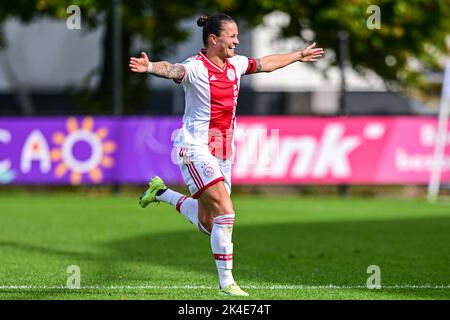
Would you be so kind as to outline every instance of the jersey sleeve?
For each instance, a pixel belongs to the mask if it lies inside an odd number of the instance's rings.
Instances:
[[[181,63],[177,64],[180,65],[184,68],[184,74],[182,79],[180,80],[174,80],[176,83],[181,84],[188,84],[193,82],[196,76],[197,72],[196,73],[197,65],[196,60],[190,58]]]
[[[245,75],[254,73],[256,70],[257,66],[256,59],[252,57],[249,57],[237,55],[230,59],[233,64],[235,65],[236,69],[241,75]]]

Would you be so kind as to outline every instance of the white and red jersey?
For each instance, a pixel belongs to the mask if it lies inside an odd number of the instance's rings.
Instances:
[[[256,68],[256,62],[254,58],[236,55],[226,60],[226,64],[222,69],[206,57],[206,53],[203,48],[197,56],[193,56],[181,64],[185,70],[184,76],[180,82],[183,86],[185,93],[185,109],[182,128],[175,139],[174,146],[186,148],[190,146],[207,146],[212,154],[223,159],[229,158],[232,154],[234,149],[233,140],[235,124],[235,116],[241,76],[255,72]]]

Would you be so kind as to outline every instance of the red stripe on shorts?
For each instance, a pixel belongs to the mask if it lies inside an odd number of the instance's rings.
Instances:
[[[187,169],[188,169],[189,173],[191,176],[198,190],[199,188],[200,190],[200,188],[197,181],[195,176],[191,170],[191,169],[189,165],[186,165]]]
[[[186,164],[187,167],[190,173],[192,178],[193,178],[198,190],[202,189],[204,185],[203,184],[202,180],[200,178],[198,173],[193,164]]]
[[[209,187],[220,181],[224,181],[224,177],[222,176],[210,182],[205,186],[200,189],[193,195],[192,196],[193,199],[195,199],[199,198],[202,193]]]
[[[204,187],[204,184],[199,173],[198,172],[195,166],[193,164],[192,167],[198,178],[200,182],[201,187]]]

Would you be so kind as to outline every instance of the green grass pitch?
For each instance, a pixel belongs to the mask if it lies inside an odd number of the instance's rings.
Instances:
[[[234,248],[234,276],[238,283],[250,293],[251,299],[450,299],[450,205],[446,203],[429,204],[424,201],[326,197],[234,196],[236,220],[233,236]],[[137,198],[128,197],[36,194],[1,194],[0,202],[0,299],[222,299],[217,290],[217,276],[208,237],[199,232],[168,204],[152,205],[145,209],[138,208]],[[366,286],[368,276],[367,267],[376,264],[381,270],[381,289],[369,290]],[[81,289],[69,289],[65,287],[69,276],[66,269],[71,265],[78,265],[81,271]]]

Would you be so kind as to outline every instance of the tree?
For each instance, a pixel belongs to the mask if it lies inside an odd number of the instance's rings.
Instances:
[[[396,88],[420,91],[427,90],[429,84],[426,75],[430,71],[442,70],[442,58],[449,55],[449,48],[447,43],[450,33],[450,0],[333,0],[279,0],[275,1],[261,0],[250,1],[238,0],[234,2],[233,10],[255,25],[261,23],[265,14],[278,10],[290,15],[290,22],[282,31],[281,37],[298,37],[307,42],[311,42],[311,38],[305,38],[305,30],[311,30],[315,35],[315,39],[322,47],[338,52],[337,33],[342,30],[349,32],[351,63],[356,70],[363,74],[368,70],[372,70],[384,79],[389,88]],[[379,8],[380,16],[380,29],[372,28],[373,16]],[[338,60],[334,60],[331,65],[337,65]]]
[[[86,88],[77,94],[78,99],[85,108],[86,113],[111,113],[112,103],[112,75],[111,64],[112,20],[112,0],[17,0],[15,1],[6,1],[2,6],[0,13],[0,24],[9,17],[16,17],[25,23],[41,17],[49,17],[64,20],[68,18],[67,8],[72,5],[77,5],[81,9],[82,17],[82,29],[92,29],[97,27],[101,24],[105,24],[105,33],[103,41],[103,55],[102,64],[96,72],[100,73],[100,81],[97,89],[93,93]],[[122,1],[121,11],[122,17],[122,66],[127,70],[129,56],[136,53],[129,51],[133,37],[138,36],[148,43],[148,48],[140,48],[144,50],[150,50],[152,59],[160,59],[164,54],[168,53],[174,44],[187,39],[189,34],[179,26],[179,21],[192,17],[195,9],[189,1],[171,1],[169,6],[163,1],[130,0],[132,1]],[[129,72],[123,72],[124,102],[126,114],[136,112],[138,106],[150,95],[145,79]],[[5,45],[4,39],[0,33],[0,44]]]
[[[180,21],[202,13],[210,13],[216,11],[225,12],[239,20],[247,21],[252,27],[262,23],[264,16],[276,10],[289,14],[290,22],[282,30],[281,37],[296,37],[308,42],[315,40],[324,48],[338,52],[337,32],[344,29],[349,33],[351,63],[356,70],[362,73],[372,70],[385,80],[389,87],[423,91],[427,88],[426,72],[442,68],[440,58],[450,53],[445,39],[450,32],[450,0],[257,0],[172,0],[168,3],[160,0],[122,0],[123,37],[122,42],[123,67],[128,66],[128,56],[139,53],[129,51],[133,37],[138,36],[148,43],[148,48],[141,49],[151,51],[151,59],[161,59],[176,44],[187,39],[189,35],[180,25]],[[89,106],[89,112],[111,112],[111,16],[112,0],[17,0],[3,2],[0,14],[0,23],[10,16],[17,17],[25,22],[43,16],[66,19],[68,15],[66,10],[69,5],[78,5],[83,15],[83,25],[93,29],[102,23],[106,25],[102,65],[98,70],[101,74],[100,84],[95,92],[82,95],[85,105]],[[123,77],[126,112],[133,113],[149,95],[147,85],[143,78],[124,71]],[[368,22],[373,14],[368,8],[374,5],[380,9],[381,24],[379,29],[369,29]],[[311,31],[315,38],[306,38],[304,31]],[[337,65],[338,59],[331,61],[331,65]]]

